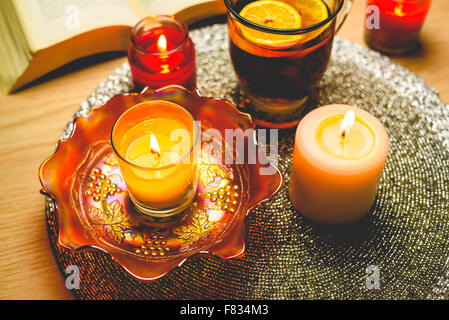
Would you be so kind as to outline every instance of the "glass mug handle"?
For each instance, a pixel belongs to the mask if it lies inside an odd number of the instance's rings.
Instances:
[[[340,29],[344,23],[351,9],[353,4],[353,0],[342,0],[346,2],[346,4],[344,10],[342,19],[338,26],[336,28],[335,33],[337,33]]]

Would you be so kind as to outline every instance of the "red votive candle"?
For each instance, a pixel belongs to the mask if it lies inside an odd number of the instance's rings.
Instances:
[[[182,23],[169,16],[160,15],[148,17],[140,21],[133,29],[131,35],[131,40],[128,51],[128,57],[134,84],[136,90],[140,90],[147,86],[154,90],[164,86],[174,84],[180,85],[191,90],[195,89],[196,85],[196,71],[195,52],[194,45],[188,34],[188,28]]]
[[[414,48],[417,42],[419,33],[423,24],[431,4],[431,0],[367,0],[365,28],[365,40],[368,45],[374,49],[389,54],[402,54]]]

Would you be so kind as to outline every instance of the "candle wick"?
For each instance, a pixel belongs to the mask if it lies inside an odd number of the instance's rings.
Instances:
[[[340,141],[340,145],[343,152],[344,152],[345,146],[345,140],[346,134],[346,130],[344,130],[341,132]]]
[[[348,110],[345,114],[341,124],[340,127],[340,135],[341,143],[343,144],[347,134],[354,124],[355,120],[355,114],[353,110]]]
[[[151,152],[156,160],[159,160],[161,156],[160,153],[155,150],[151,148]]]
[[[158,167],[160,163],[161,155],[158,151],[152,148],[150,148],[150,153],[153,155],[154,159],[153,168],[154,168]]]
[[[160,159],[161,157],[159,153],[157,152],[153,152],[153,148],[151,151],[152,155],[153,153],[154,160],[155,160],[153,164],[153,168],[154,168],[158,167],[160,163]]]

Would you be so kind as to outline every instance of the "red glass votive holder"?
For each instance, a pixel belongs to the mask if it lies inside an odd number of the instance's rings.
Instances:
[[[147,86],[152,89],[156,89],[173,84],[180,85],[190,90],[196,89],[196,73],[195,50],[194,45],[188,33],[188,29],[186,25],[170,16],[159,15],[145,18],[135,25],[131,34],[131,40],[128,51],[128,59],[130,66],[135,89],[140,90]]]
[[[402,54],[413,49],[416,45],[418,41],[418,36],[423,24],[431,4],[431,0],[367,0],[365,28],[365,40],[368,45],[374,49],[387,54]]]

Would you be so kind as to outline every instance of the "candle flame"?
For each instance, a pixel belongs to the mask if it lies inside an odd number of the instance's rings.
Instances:
[[[395,6],[394,11],[395,15],[399,16],[401,17],[405,15],[404,11],[403,10],[403,6],[402,1],[397,5]]]
[[[160,148],[157,140],[154,134],[150,134],[150,152],[154,155],[159,158],[161,154]]]
[[[159,52],[166,52],[167,50],[167,40],[164,34],[163,34],[159,36],[157,43],[157,47]]]
[[[348,110],[345,115],[341,124],[340,128],[341,138],[344,139],[353,125],[355,121],[355,114],[353,110]]]

